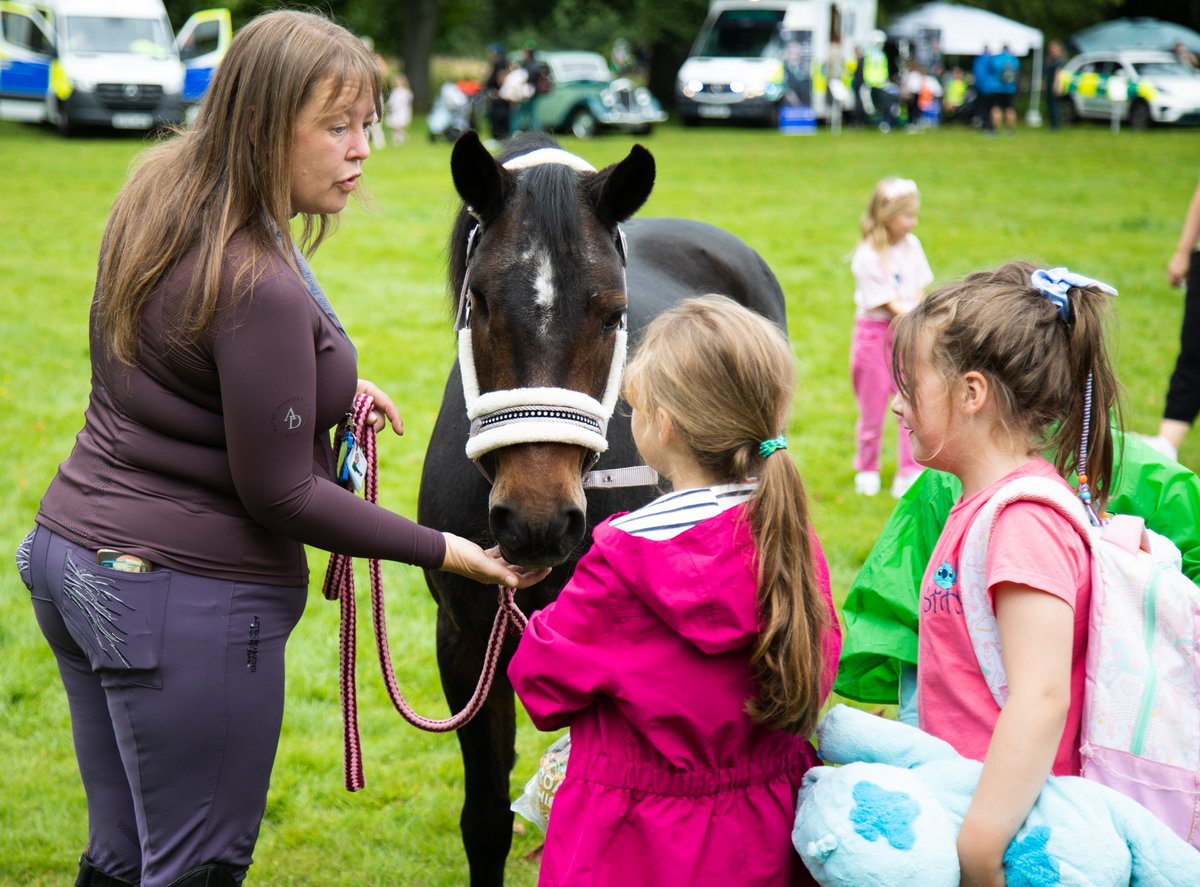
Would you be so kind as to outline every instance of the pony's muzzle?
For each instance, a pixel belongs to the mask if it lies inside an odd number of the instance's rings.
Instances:
[[[489,526],[504,556],[510,562],[530,567],[554,567],[565,561],[583,538],[586,521],[584,510],[573,504],[562,504],[546,513],[535,516],[504,504],[494,504],[489,511]]]

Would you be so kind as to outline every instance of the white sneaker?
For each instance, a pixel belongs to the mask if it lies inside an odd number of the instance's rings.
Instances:
[[[897,499],[901,498],[916,481],[920,476],[924,469],[920,469],[912,473],[897,474],[894,478],[891,487],[891,493],[892,497]]]
[[[855,488],[856,494],[866,496],[876,496],[880,492],[881,486],[881,482],[879,472],[875,471],[860,471],[855,474]]]
[[[1173,460],[1178,462],[1178,450],[1171,442],[1161,435],[1145,435],[1137,434],[1136,436],[1152,448]]]

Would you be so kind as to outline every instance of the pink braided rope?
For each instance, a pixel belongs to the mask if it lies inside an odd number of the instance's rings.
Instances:
[[[430,732],[449,732],[460,728],[470,721],[482,707],[490,691],[506,634],[520,635],[526,627],[526,619],[515,604],[514,589],[498,585],[498,608],[486,649],[482,672],[471,698],[460,713],[444,719],[429,719],[415,712],[406,701],[396,679],[387,639],[381,561],[373,558],[369,561],[372,618],[382,677],[389,696],[398,713],[411,725]],[[356,791],[365,786],[358,725],[355,680],[356,618],[352,558],[332,553],[323,586],[323,594],[328,600],[341,599],[339,676],[344,742],[344,779],[347,790]],[[367,462],[365,498],[372,503],[378,502],[378,469],[375,428],[365,420],[374,405],[370,395],[358,394],[355,399],[351,422],[357,443],[363,447]]]

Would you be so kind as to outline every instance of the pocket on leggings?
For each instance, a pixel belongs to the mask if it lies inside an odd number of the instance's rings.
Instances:
[[[161,663],[164,628],[170,584],[171,570],[161,569],[140,573],[128,573],[103,567],[93,562],[80,563],[76,550],[67,554],[64,570],[60,611],[72,635],[88,657],[94,671],[114,673],[127,682],[150,687],[160,687],[162,682],[158,670]]]
[[[17,548],[15,554],[16,565],[22,582],[28,590],[32,591],[31,564],[33,542],[37,529],[36,525],[24,538]]]

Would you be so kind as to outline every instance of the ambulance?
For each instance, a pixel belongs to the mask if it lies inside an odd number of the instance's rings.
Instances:
[[[84,126],[143,131],[159,126],[180,123],[203,96],[213,72],[233,37],[229,9],[204,10],[193,15],[175,35],[161,0],[0,0],[0,119],[54,124],[62,135],[70,136]]]
[[[877,0],[714,0],[691,51],[678,72],[675,93],[676,107],[685,125],[695,125],[708,120],[734,120],[775,125],[783,99],[811,107],[817,118],[826,117],[828,76],[832,44],[839,43],[841,62],[852,59],[855,46],[865,46],[875,26]]]

